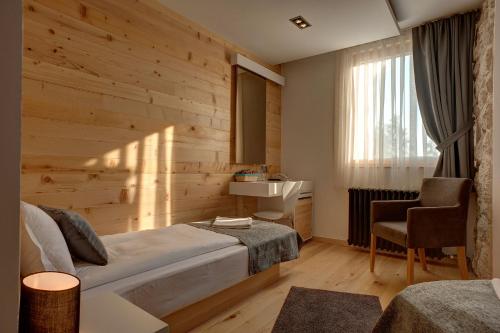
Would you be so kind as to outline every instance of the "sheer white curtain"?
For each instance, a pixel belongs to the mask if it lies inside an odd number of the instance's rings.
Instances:
[[[336,102],[336,126],[337,132],[336,153],[337,175],[341,184],[346,187],[406,189],[419,189],[423,177],[431,177],[438,158],[438,153],[433,142],[428,138],[420,116],[414,84],[410,33],[401,36],[359,46],[341,51],[337,83]]]

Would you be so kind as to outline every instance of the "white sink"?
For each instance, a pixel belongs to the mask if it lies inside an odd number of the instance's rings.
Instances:
[[[238,195],[260,197],[274,197],[282,195],[282,188],[284,182],[274,181],[258,181],[254,182],[231,182],[229,188],[229,193],[234,195]]]
[[[280,181],[256,181],[254,182],[231,182],[229,188],[229,194],[236,195],[259,197],[273,197],[282,196],[282,189],[284,182]],[[304,181],[300,192],[312,192],[312,181]]]

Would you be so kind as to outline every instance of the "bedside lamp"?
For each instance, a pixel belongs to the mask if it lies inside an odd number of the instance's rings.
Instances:
[[[67,273],[55,272],[41,272],[29,275],[22,279],[21,292],[20,321],[20,332],[39,332],[64,333],[74,332],[78,333],[79,329],[80,303],[80,280],[76,277]]]

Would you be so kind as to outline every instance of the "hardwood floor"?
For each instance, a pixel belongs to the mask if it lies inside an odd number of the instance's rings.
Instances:
[[[204,332],[216,333],[225,332],[270,332],[291,286],[296,286],[329,290],[375,295],[379,296],[383,309],[387,306],[391,299],[400,291],[406,287],[406,260],[398,257],[377,254],[375,272],[371,273],[369,269],[369,253],[361,250],[345,246],[313,240],[309,242],[302,248],[300,259],[281,265],[282,277],[278,282],[260,291],[249,298],[208,321],[192,331],[197,333]],[[459,269],[455,266],[436,264],[427,261],[428,271],[423,271],[420,265],[415,265],[415,283],[444,279],[460,279]]]

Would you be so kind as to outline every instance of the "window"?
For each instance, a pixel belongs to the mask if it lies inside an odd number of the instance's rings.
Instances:
[[[352,72],[354,84],[355,108],[355,123],[353,160],[361,163],[373,161],[380,158],[387,165],[391,165],[393,159],[397,158],[407,165],[411,164],[424,166],[432,162],[433,166],[438,154],[435,145],[428,136],[423,126],[413,84],[412,65],[411,55],[406,54],[387,59],[363,64],[353,67]]]
[[[341,81],[339,95],[340,102],[337,112],[341,113],[339,126],[343,127],[340,131],[339,143],[345,147],[337,147],[339,152],[340,169],[348,187],[368,187],[404,189],[417,188],[423,176],[431,176],[438,157],[434,142],[428,137],[422,122],[414,85],[412,56],[410,50],[411,44],[408,35],[359,47],[352,50],[344,51],[341,72]]]

